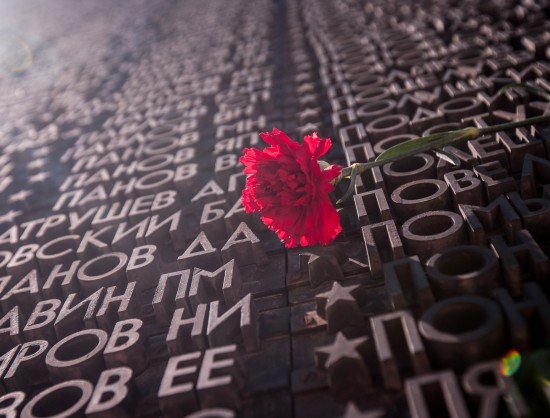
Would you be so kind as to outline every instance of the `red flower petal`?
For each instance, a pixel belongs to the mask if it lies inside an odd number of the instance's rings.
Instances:
[[[299,245],[308,246],[319,244],[326,245],[333,241],[341,231],[339,216],[327,194],[334,189],[330,182],[340,174],[342,168],[334,164],[325,170],[319,169],[318,158],[327,153],[331,146],[330,138],[323,139],[314,134],[305,137],[303,145],[293,141],[283,132],[274,128],[271,132],[259,134],[270,146],[262,151],[255,148],[245,149],[240,160],[245,167],[243,172],[248,175],[242,195],[243,206],[247,212],[260,212],[262,220],[268,228],[274,231],[287,247],[291,248]]]
[[[273,146],[285,146],[291,149],[298,149],[300,145],[291,139],[283,132],[276,128],[273,128],[271,132],[266,132],[260,133],[260,137],[267,143]]]
[[[339,176],[341,172],[341,167],[337,165],[332,165],[326,169],[322,171],[323,176],[326,181],[330,181]]]
[[[310,136],[304,136],[304,142],[308,147],[311,154],[317,159],[322,156],[326,154],[332,145],[331,141],[327,138],[328,139],[319,138],[315,132]]]

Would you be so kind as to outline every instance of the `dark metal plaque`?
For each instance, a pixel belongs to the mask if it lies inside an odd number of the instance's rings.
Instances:
[[[256,214],[246,213],[240,200],[245,179],[239,159],[244,148],[264,146],[257,133],[277,127],[296,140],[314,131],[334,142],[327,161],[343,166],[372,160],[391,146],[424,135],[469,126],[482,127],[550,113],[550,103],[521,88],[499,91],[511,82],[550,91],[550,3],[545,0],[428,1],[396,0],[133,0],[129,1],[1,0],[0,13],[0,415],[7,417],[97,417],[278,418],[389,417],[434,418],[549,417],[550,409],[550,126],[540,125],[511,129],[452,146],[460,167],[428,151],[362,173],[356,184],[354,196],[338,208],[343,231],[331,245],[287,250]],[[342,183],[334,195],[346,192]]]

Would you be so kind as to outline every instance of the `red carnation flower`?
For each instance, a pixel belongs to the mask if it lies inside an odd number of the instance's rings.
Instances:
[[[341,173],[341,167],[332,164],[322,171],[318,161],[331,147],[330,139],[319,138],[316,134],[305,136],[303,144],[293,141],[283,132],[275,128],[271,132],[260,133],[261,138],[271,146],[261,150],[254,148],[245,149],[240,161],[245,165],[244,172],[247,176],[246,185],[242,193],[242,201],[246,212],[260,212],[262,220],[267,227],[275,232],[287,248],[319,244],[328,245],[341,231],[339,216],[327,195],[335,189],[330,182]]]

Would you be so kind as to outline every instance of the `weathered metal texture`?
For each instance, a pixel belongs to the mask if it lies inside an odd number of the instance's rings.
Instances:
[[[326,161],[343,165],[373,160],[388,147],[424,135],[469,126],[482,127],[550,112],[545,100],[520,88],[498,92],[506,84],[519,82],[550,91],[550,30],[548,1],[481,2],[377,0],[217,0],[205,1],[136,0],[132,2],[51,0],[47,2],[3,0],[0,76],[0,412],[9,417],[155,417],[222,418],[443,417],[550,416],[547,391],[550,327],[550,127],[530,126],[486,136],[447,148],[462,162],[458,169],[429,151],[367,171],[358,178],[353,198],[338,208],[343,231],[330,246],[287,250],[256,214],[245,212],[240,198],[245,179],[239,159],[244,148],[264,146],[257,133],[278,127],[297,140],[313,131],[334,141]],[[516,371],[500,359],[513,348],[519,352],[523,366]],[[344,183],[334,192],[335,198],[347,189]]]

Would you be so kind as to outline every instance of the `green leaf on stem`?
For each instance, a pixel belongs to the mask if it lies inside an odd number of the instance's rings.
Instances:
[[[461,163],[459,158],[453,153],[449,151],[444,148],[439,148],[441,149],[435,149],[434,151],[437,157],[451,164],[455,169],[460,167]]]
[[[353,164],[351,167],[350,182],[349,186],[346,192],[336,203],[338,205],[350,198],[353,193],[357,175],[359,174],[359,168],[358,164]]]
[[[436,148],[441,148],[464,139],[476,139],[479,135],[477,128],[469,127],[463,129],[441,133],[432,134],[422,137],[409,140],[396,145],[383,152],[376,158],[376,162],[390,162],[404,157],[413,155]]]
[[[321,170],[322,171],[327,169],[333,164],[328,163],[327,161],[321,160],[317,160],[318,163]]]

